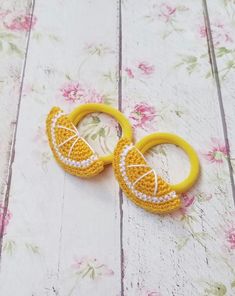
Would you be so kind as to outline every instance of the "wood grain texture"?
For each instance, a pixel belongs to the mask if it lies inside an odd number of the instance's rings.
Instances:
[[[234,1],[219,0],[212,3],[212,1],[208,1],[208,11],[210,15],[211,30],[212,32],[211,36],[214,47],[214,51],[216,60],[217,71],[221,92],[221,101],[223,106],[224,112],[223,117],[224,115],[224,124],[226,124],[229,149],[233,173],[234,175],[235,159],[234,131],[235,122],[234,121],[234,116],[233,114],[235,109],[234,88],[233,84],[235,72],[234,71],[235,67],[234,62],[234,48],[235,32],[234,27],[235,9],[235,5]]]
[[[44,132],[46,116],[52,106],[59,104],[67,113],[80,102],[67,101],[73,97],[65,97],[65,89],[82,84],[87,93],[85,98],[110,100],[112,104],[117,106],[117,82],[115,75],[118,69],[118,33],[117,2],[105,1],[97,3],[93,1],[72,1],[65,3],[56,1],[44,2],[38,1],[35,5],[34,14],[38,19],[31,36],[21,104],[16,142],[9,208],[12,214],[12,219],[4,238],[3,253],[1,265],[1,294],[6,296],[15,294],[28,295],[71,295],[86,294],[110,295],[110,290],[114,295],[120,292],[119,202],[118,188],[110,168],[93,180],[81,180],[66,174],[58,166],[52,158]],[[102,136],[105,130],[101,127],[97,132],[101,147],[105,146]],[[111,84],[104,76],[108,72],[114,73],[114,80]],[[109,13],[106,17],[95,12],[107,9]],[[108,145],[117,140],[115,133],[110,138]],[[84,133],[89,127],[90,120],[84,128]],[[95,123],[99,121],[99,117],[92,117]],[[98,95],[98,90],[108,95]],[[15,278],[13,286],[11,283],[11,278]],[[92,131],[98,128],[93,126]]]
[[[226,295],[232,295],[231,284],[234,278],[234,272],[230,254],[226,254],[221,246],[223,242],[223,234],[220,227],[227,224],[232,218],[230,213],[233,209],[233,201],[228,166],[226,161],[220,167],[210,164],[204,155],[215,138],[223,142],[224,137],[215,83],[212,79],[208,77],[211,70],[207,50],[207,39],[200,36],[200,29],[205,26],[203,16],[203,3],[190,1],[172,1],[164,2],[146,1],[134,6],[134,1],[125,1],[123,7],[123,69],[126,76],[126,81],[123,85],[123,108],[126,114],[130,114],[137,126],[136,133],[137,139],[154,130],[169,131],[180,135],[193,144],[200,156],[202,171],[200,183],[187,195],[196,197],[193,206],[188,209],[187,215],[169,216],[162,218],[147,214],[140,209],[133,206],[127,199],[123,198],[123,224],[124,274],[124,295],[147,295],[147,291],[156,291],[163,295],[216,295],[208,292],[213,289],[207,286],[209,282],[211,286],[221,283],[229,288]],[[165,161],[165,170],[171,172],[170,181],[174,182],[185,174],[185,167],[181,160],[172,158]],[[145,109],[145,116],[156,117],[153,126],[145,126],[145,118],[138,118],[136,114],[140,108]],[[207,196],[211,195],[210,202],[200,201],[200,195]]]
[[[27,50],[27,42],[29,34],[27,26],[19,30],[13,30],[11,26],[15,18],[19,15],[30,15],[32,1],[1,1],[0,6],[1,4],[0,26],[1,30],[0,35],[0,50],[1,54],[0,61],[1,65],[0,82],[0,108],[1,112],[0,135],[1,139],[0,150],[0,185],[1,183],[0,192],[0,201],[3,201],[7,189],[7,185],[9,174],[9,162],[12,156],[12,147],[14,140],[14,134],[19,106],[19,100],[21,93],[21,85],[24,68],[25,57]]]
[[[19,33],[19,28],[31,29],[29,42],[25,72],[21,76],[22,90],[15,144],[15,157],[11,160],[12,176],[9,186],[9,209],[0,204],[0,224],[3,234],[3,241],[0,278],[0,295],[9,296],[75,296],[79,295],[102,296],[233,296],[235,292],[235,227],[233,193],[229,156],[233,162],[234,148],[232,82],[233,68],[223,77],[229,53],[221,57],[221,48],[232,50],[230,31],[233,25],[233,1],[216,0],[216,5],[208,0],[208,14],[204,2],[190,0],[146,1],[122,0],[36,1],[29,26],[27,18],[3,16],[8,29]],[[51,107],[57,105],[69,113],[75,106],[88,102],[102,102],[117,107],[125,113],[133,125],[136,142],[145,135],[157,131],[173,132],[183,137],[195,147],[199,155],[202,168],[199,182],[191,191],[182,196],[183,206],[180,211],[163,217],[150,214],[135,206],[120,191],[110,166],[98,176],[90,180],[82,180],[66,174],[54,161],[45,136],[45,118]],[[106,115],[94,114],[83,120],[78,129],[99,154],[111,152],[120,133],[118,125]],[[152,149],[146,156],[151,165],[169,182],[178,182],[186,176],[189,170],[187,158],[181,150],[169,144]],[[18,98],[9,111],[1,113],[8,121],[16,115]],[[220,17],[221,7],[225,7],[223,14],[231,16],[231,20],[221,25],[213,20]],[[5,154],[1,154],[0,170],[4,171],[9,160]],[[229,154],[226,144],[227,135],[231,150]],[[215,67],[218,63],[219,75],[215,76]],[[4,76],[8,85],[12,85],[12,81]],[[214,48],[216,53],[213,61],[211,52]],[[21,3],[25,7],[30,7],[29,3]],[[21,62],[12,60],[14,66]]]

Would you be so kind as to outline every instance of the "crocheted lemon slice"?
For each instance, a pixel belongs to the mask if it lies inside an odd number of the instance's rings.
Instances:
[[[171,186],[160,177],[156,173],[148,164],[141,152],[127,139],[121,139],[118,144],[114,152],[114,158],[113,165],[115,174],[124,193],[135,203],[139,206],[151,212],[163,214],[178,209],[180,206],[180,199],[176,192],[172,191]]]
[[[82,177],[90,177],[96,175],[104,169],[104,165],[103,163],[94,152],[87,142],[79,135],[77,130],[69,118],[65,115],[61,109],[57,107],[53,107],[50,112],[47,118],[46,124],[46,128],[50,146],[55,158],[58,162],[65,170],[71,174]]]

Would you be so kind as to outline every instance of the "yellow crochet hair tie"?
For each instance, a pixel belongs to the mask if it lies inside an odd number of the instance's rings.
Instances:
[[[104,165],[110,164],[113,159],[113,154],[99,157],[94,151],[84,138],[80,136],[76,127],[80,120],[88,114],[95,112],[100,112],[108,114],[115,118],[121,126],[123,134],[122,137],[131,141],[132,139],[132,128],[128,120],[122,113],[115,109],[104,104],[97,104],[85,104],[76,108],[67,116],[59,107],[53,107],[48,116],[46,122],[46,130],[50,146],[56,160],[61,165],[63,169],[71,174],[81,177],[91,177],[96,175],[104,169]]]
[[[131,199],[134,203],[148,211],[161,214],[168,213],[177,209],[181,206],[180,193],[185,192],[193,186],[199,175],[199,162],[198,157],[194,149],[183,139],[175,135],[167,133],[155,133],[145,137],[136,144],[134,146],[130,139],[123,138],[119,140],[114,152],[114,157],[113,164],[115,175],[123,191],[129,199]],[[150,148],[157,145],[167,143],[174,144],[182,148],[186,153],[188,155],[191,166],[190,172],[187,178],[183,181],[177,184],[169,184],[160,177],[148,164],[143,155]]]

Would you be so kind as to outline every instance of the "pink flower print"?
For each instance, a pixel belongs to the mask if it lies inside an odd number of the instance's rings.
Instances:
[[[203,25],[204,26],[200,26],[199,31],[200,37],[203,38],[207,37],[207,28]]]
[[[0,20],[4,20],[6,16],[10,14],[11,13],[10,10],[5,10],[7,11],[1,11],[0,14]]]
[[[235,227],[231,227],[227,232],[226,230],[226,240],[229,245],[229,247],[231,250],[235,250]]]
[[[182,200],[181,198],[182,202],[182,208],[186,211],[187,208],[191,206],[194,202],[195,200],[195,196],[188,194],[182,194],[181,196]]]
[[[150,75],[154,73],[155,67],[152,65],[150,65],[146,62],[141,62],[140,64],[139,62],[138,69],[140,69],[142,73],[142,74],[146,75]]]
[[[127,75],[127,77],[131,79],[136,78],[143,78],[140,76],[149,76],[154,73],[155,69],[155,66],[145,61],[143,61],[135,63],[133,67],[125,67],[125,69],[124,70]]]
[[[128,77],[132,79],[133,77],[134,79],[134,75],[133,72],[130,68],[126,67],[124,71],[126,72]]]
[[[103,103],[105,99],[104,96],[99,93],[94,89],[90,88],[86,88],[80,85],[82,84],[78,83],[69,83],[60,89],[61,92],[66,101],[74,103],[78,101],[82,101],[84,103]]]
[[[147,296],[160,296],[162,295],[158,292],[147,292]]]
[[[87,89],[84,93],[83,95],[84,97],[85,102],[88,103],[104,103],[104,97],[100,94],[94,89]]]
[[[142,102],[140,103],[135,105],[134,110],[130,113],[129,117],[133,123],[134,128],[135,127],[146,128],[148,124],[154,120],[156,116],[156,111],[154,107],[147,104],[148,103]]]
[[[177,7],[173,7],[165,3],[161,4],[160,8],[160,12],[159,17],[165,22],[169,22],[171,18],[175,15],[177,9],[175,8]]]
[[[16,17],[11,14],[8,14],[4,21],[4,26],[8,29],[12,31],[26,31],[26,32],[30,30],[30,28],[33,28],[36,23],[37,20],[35,16],[31,17],[32,16],[28,14],[24,15],[24,14],[16,16]]]
[[[212,36],[214,45],[217,46],[225,45],[225,43],[232,43],[233,41],[233,40],[230,35],[229,31],[227,31],[223,24],[219,22],[215,22],[211,24],[211,26]],[[199,32],[201,38],[206,38],[207,36],[207,28],[204,25],[199,27]]]
[[[205,158],[210,162],[213,163],[223,163],[226,158],[227,158],[228,154],[228,148],[224,145],[226,144],[222,144],[218,139],[212,138],[213,145],[210,150],[206,153],[204,153]]]
[[[62,88],[61,90],[62,94],[66,101],[72,102],[73,103],[81,99],[82,98],[84,94],[84,90],[79,83],[69,83],[69,84]]]
[[[9,210],[6,211],[5,218],[4,215],[4,210],[5,208],[1,202],[0,205],[0,233],[2,234],[6,234],[6,228],[9,223],[10,220],[12,216],[10,212],[9,211]]]
[[[172,213],[171,216],[175,218],[181,218],[186,216],[189,208],[192,206],[195,201],[195,196],[188,193],[186,194],[182,194],[181,197],[181,208],[178,210]]]
[[[83,278],[86,277],[86,276],[91,278],[92,279],[103,276],[111,276],[115,273],[111,269],[106,266],[108,265],[102,264],[95,258],[83,257],[82,258],[78,260],[76,259],[74,264],[72,266],[74,270],[75,268],[75,273]]]

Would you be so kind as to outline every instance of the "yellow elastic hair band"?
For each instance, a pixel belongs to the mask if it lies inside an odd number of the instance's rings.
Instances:
[[[50,146],[56,160],[64,170],[73,175],[86,178],[94,176],[98,174],[103,170],[105,165],[113,162],[114,172],[120,186],[127,197],[140,207],[152,212],[161,214],[168,213],[181,207],[181,200],[180,193],[184,193],[194,185],[199,175],[199,162],[198,157],[194,149],[183,139],[173,134],[165,133],[155,133],[145,137],[134,145],[132,139],[132,128],[127,118],[119,111],[107,105],[94,103],[82,105],[74,109],[70,114],[66,114],[58,107],[53,107],[47,116],[46,125],[46,130]],[[99,112],[107,114],[115,118],[120,125],[122,130],[122,136],[119,140],[115,148],[113,153],[105,156],[99,157],[88,143],[79,133],[76,126],[85,116],[94,112]],[[191,166],[190,172],[186,179],[177,184],[170,184],[163,179],[148,163],[143,154],[152,147],[161,144],[175,144],[184,150],[188,156]]]
[[[99,112],[107,114],[115,118],[120,125],[122,130],[122,137],[132,140],[132,127],[130,123],[126,117],[119,111],[109,106],[104,104],[89,103],[76,107],[68,116],[68,117],[72,122],[75,126],[87,115],[94,112]],[[113,153],[110,154],[106,156],[101,156],[100,159],[104,162],[104,166],[105,165],[112,163],[113,159]]]
[[[178,193],[183,193],[189,190],[194,184],[198,178],[200,169],[199,160],[197,154],[192,146],[183,139],[180,137],[176,135],[168,133],[154,133],[152,134],[147,136],[142,139],[137,143],[135,145],[143,154],[148,150],[154,146],[162,144],[173,144],[183,149],[187,155],[189,159],[191,167],[189,175],[181,182],[177,184],[171,184],[171,189]]]

